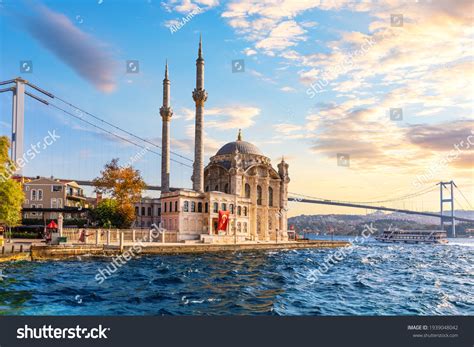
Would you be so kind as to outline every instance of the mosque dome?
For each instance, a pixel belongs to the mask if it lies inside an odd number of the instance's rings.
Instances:
[[[221,155],[234,154],[237,149],[239,153],[244,154],[253,154],[262,156],[264,155],[260,150],[260,149],[251,143],[242,140],[241,131],[239,130],[237,141],[227,143],[217,151],[216,155]]]

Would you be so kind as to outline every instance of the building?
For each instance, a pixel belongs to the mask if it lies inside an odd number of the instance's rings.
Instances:
[[[199,240],[206,242],[276,241],[288,239],[287,218],[288,185],[290,181],[288,173],[288,164],[282,159],[277,170],[272,167],[271,160],[266,156],[252,143],[244,141],[240,130],[236,140],[225,144],[211,159],[205,168],[203,151],[204,143],[204,106],[208,96],[204,86],[204,60],[202,54],[202,41],[200,40],[196,64],[197,68],[196,87],[192,94],[196,109],[195,128],[195,153],[192,180],[193,189],[179,189],[170,191],[169,148],[169,132],[171,119],[173,114],[170,104],[170,84],[167,64],[163,84],[163,105],[160,110],[162,121],[162,181],[161,208],[161,226],[170,232],[176,233],[178,241]],[[219,211],[229,211],[229,222],[227,230],[218,231]]]
[[[85,218],[85,212],[76,211],[82,207],[88,207],[84,193],[82,188],[74,181],[40,177],[32,179],[24,179],[22,185],[25,196],[25,200],[23,205],[23,209],[27,209],[23,216],[27,219],[58,219],[59,213],[63,213],[65,219],[78,218]],[[28,211],[28,209],[36,209],[43,210],[43,212],[37,211]]]
[[[143,197],[141,201],[135,204],[135,214],[136,218],[134,222],[133,226],[137,228],[150,228],[154,224],[159,225],[161,221],[160,219],[161,215],[161,206],[160,199],[155,198]]]

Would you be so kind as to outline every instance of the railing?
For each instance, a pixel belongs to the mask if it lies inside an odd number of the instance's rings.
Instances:
[[[75,228],[64,228],[62,232],[62,236],[67,238],[67,243],[95,244],[97,245],[102,244],[109,245],[120,244],[120,235],[123,234],[123,242],[130,242],[134,243],[145,242],[163,242],[163,234],[164,236],[164,242],[177,242],[177,233],[172,231],[158,232],[146,229],[97,229]],[[80,241],[81,235],[84,231],[85,235],[85,242]]]
[[[0,254],[2,255],[18,253],[27,252],[30,250],[31,246],[32,245],[27,245],[19,244],[21,245],[15,244],[6,244],[1,247]]]

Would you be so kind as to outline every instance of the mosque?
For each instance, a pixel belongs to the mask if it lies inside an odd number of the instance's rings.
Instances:
[[[283,158],[275,170],[272,166],[270,158],[266,157],[256,146],[249,142],[244,141],[240,129],[236,141],[227,143],[212,156],[209,163],[204,168],[204,107],[208,94],[204,88],[204,61],[202,53],[202,40],[200,39],[196,65],[197,69],[196,86],[192,94],[195,105],[195,148],[192,181],[192,189],[170,189],[170,124],[173,114],[170,104],[170,83],[167,64],[163,84],[163,105],[160,109],[162,121],[161,211],[161,226],[168,232],[175,233],[178,241],[198,240],[208,243],[229,243],[250,241],[273,242],[288,240],[287,214],[289,174],[288,176],[288,165]],[[227,211],[228,221],[225,230],[219,230],[219,211]]]

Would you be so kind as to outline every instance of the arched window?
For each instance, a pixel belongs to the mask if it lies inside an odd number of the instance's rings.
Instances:
[[[224,192],[227,193],[229,193],[229,185],[226,183],[224,188]]]
[[[148,216],[151,216],[152,214],[152,208],[150,207],[148,207]]]
[[[170,200],[169,205],[169,212],[172,212],[172,203]]]
[[[206,201],[205,206],[205,213],[208,213],[209,211],[208,204]]]
[[[202,202],[198,202],[198,213],[202,213]]]
[[[175,201],[175,205],[174,203],[175,207],[173,208],[175,208],[175,212],[178,212],[178,201]]]
[[[138,216],[139,214],[139,207],[137,206],[135,206],[135,215]]]
[[[163,202],[163,206],[164,208],[163,212],[166,213],[167,211],[167,203],[165,202]]]
[[[184,212],[188,212],[189,210],[189,203],[188,201],[184,201],[184,205],[183,208]]]
[[[268,192],[268,200],[269,198],[268,203],[271,208],[273,205],[273,188],[271,187],[269,187]]]
[[[250,198],[251,193],[251,189],[249,184],[247,182],[245,185],[245,196],[246,198]]]
[[[237,225],[237,233],[241,233],[241,222],[238,222]]]
[[[272,230],[272,220],[270,217],[268,220],[268,229],[271,230]]]
[[[227,210],[227,206],[226,203],[222,203],[221,206],[221,210],[226,211]]]
[[[244,216],[247,216],[247,207],[245,207],[243,208]]]
[[[208,184],[205,188],[205,191],[208,192],[209,190],[209,186]]]
[[[214,202],[213,207],[213,211],[214,213],[218,213],[218,203],[216,202]]]
[[[219,191],[219,187],[220,186],[216,185],[214,191]]]
[[[196,212],[196,205],[194,201],[192,201],[191,204],[191,212]]]
[[[244,222],[243,225],[243,229],[244,233],[247,233],[247,222]]]
[[[237,214],[240,216],[242,212],[241,210],[241,206],[238,206],[237,209]]]
[[[32,190],[31,193],[31,199],[32,201],[36,200],[36,190]]]
[[[144,216],[146,215],[145,211],[145,207],[142,207],[141,210],[141,215]]]
[[[262,205],[262,189],[260,185],[258,185],[257,188],[257,205]]]
[[[234,205],[232,204],[230,204],[229,209],[231,214],[234,214]]]

